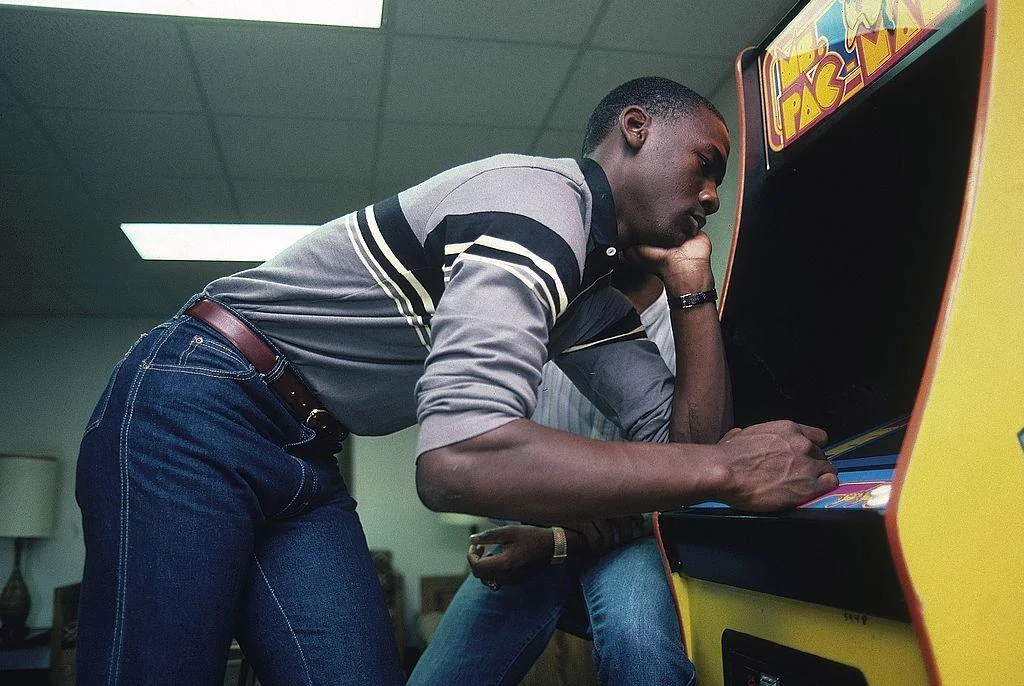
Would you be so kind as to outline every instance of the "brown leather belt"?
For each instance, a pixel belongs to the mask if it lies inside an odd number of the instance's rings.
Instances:
[[[222,305],[208,298],[200,298],[186,310],[186,314],[204,322],[231,342],[254,366],[264,376],[277,365],[279,356],[250,326]],[[316,397],[295,374],[286,363],[280,376],[273,380],[267,380],[268,385],[276,391],[304,425],[325,436],[339,440],[344,439],[349,433],[345,426],[331,416]]]

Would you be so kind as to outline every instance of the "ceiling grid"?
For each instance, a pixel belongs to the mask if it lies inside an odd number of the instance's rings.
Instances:
[[[708,95],[730,79],[735,52],[767,31],[790,4],[790,0],[723,0],[713,3],[680,3],[675,0],[507,0],[498,4],[459,0],[386,0],[384,26],[377,30],[0,7],[0,229],[8,244],[0,254],[0,287],[12,295],[0,302],[0,315],[166,316],[211,279],[244,266],[238,263],[161,263],[140,261],[118,227],[119,222],[229,222],[318,224],[401,190],[446,167],[504,151],[576,157],[587,115],[607,90],[629,78],[650,73],[672,77]]]

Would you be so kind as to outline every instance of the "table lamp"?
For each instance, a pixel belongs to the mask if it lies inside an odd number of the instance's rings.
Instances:
[[[55,514],[57,463],[55,458],[17,455],[0,455],[0,536],[15,538],[15,553],[13,570],[0,595],[0,644],[15,645],[23,641],[27,633],[25,625],[30,609],[30,598],[20,568],[23,539],[47,537],[53,533]]]

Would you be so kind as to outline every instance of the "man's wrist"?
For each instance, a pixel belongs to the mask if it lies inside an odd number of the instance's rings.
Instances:
[[[720,445],[700,446],[707,449],[700,451],[701,459],[700,466],[693,472],[697,479],[697,490],[701,501],[723,501],[727,500],[735,486],[728,464],[728,457],[725,453],[725,449]]]
[[[709,265],[699,270],[682,270],[663,275],[662,280],[669,297],[684,295],[688,293],[707,291],[714,289],[715,285],[714,277]]]

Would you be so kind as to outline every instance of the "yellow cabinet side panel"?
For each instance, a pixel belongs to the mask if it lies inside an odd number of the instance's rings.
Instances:
[[[673,578],[678,598],[684,599],[693,619],[687,637],[688,652],[696,667],[699,686],[720,686],[724,681],[722,658],[722,632],[728,628],[860,669],[871,686],[916,686],[927,684],[927,676],[915,634],[910,624],[831,608],[683,577],[674,573]]]
[[[947,685],[1023,683],[1024,625],[1020,620],[1024,601],[1024,452],[1017,436],[1024,426],[1024,170],[1024,86],[1024,3],[1013,0],[990,1],[987,6],[988,58],[983,70],[979,136],[975,141],[973,169],[958,246],[959,262],[949,285],[929,368],[915,411],[916,436],[905,443],[897,480],[899,492],[887,515],[897,561],[901,553],[909,581],[908,598],[917,598],[921,623],[931,648],[937,680]],[[986,68],[990,70],[990,89],[984,82]]]

